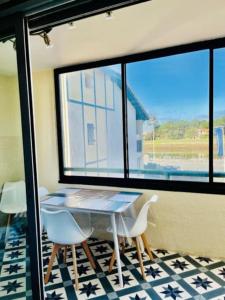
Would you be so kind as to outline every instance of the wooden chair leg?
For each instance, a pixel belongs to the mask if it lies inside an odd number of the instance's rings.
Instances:
[[[125,252],[126,245],[125,238],[124,237],[121,237],[122,251],[123,255]]]
[[[60,247],[60,245],[56,244],[54,244],[53,249],[51,255],[50,261],[49,262],[47,271],[46,275],[44,279],[44,283],[47,284],[49,280],[50,275],[54,261],[56,255]]]
[[[72,245],[71,248],[72,248],[73,264],[74,268],[75,280],[75,287],[77,291],[79,288],[78,273],[77,269],[77,265],[76,254],[75,245]]]
[[[96,269],[96,265],[93,258],[87,243],[85,240],[83,243],[82,241],[82,245],[85,252],[88,258],[93,269]]]
[[[65,246],[64,249],[64,264],[66,264],[67,252],[67,246]]]
[[[150,259],[153,260],[154,259],[152,253],[152,252],[146,237],[144,233],[141,235],[142,241],[143,239],[144,246],[147,252]]]
[[[136,247],[136,238],[132,238],[133,245]]]
[[[140,249],[140,247],[138,237],[136,237],[135,242],[136,240],[136,245],[138,257],[141,269],[141,272],[144,280],[146,280],[146,277],[144,268],[143,264],[142,255]]]
[[[110,262],[108,271],[111,272],[116,259],[116,254],[114,249],[113,251]]]
[[[12,216],[12,215],[13,214],[8,214],[7,225],[8,228],[11,224]]]

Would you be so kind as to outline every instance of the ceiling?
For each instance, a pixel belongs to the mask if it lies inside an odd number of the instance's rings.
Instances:
[[[225,0],[220,0],[154,0],[114,11],[112,20],[106,20],[103,14],[77,21],[76,28],[70,30],[68,24],[56,27],[49,33],[50,39],[54,45],[51,49],[45,47],[43,40],[40,36],[31,36],[30,40],[31,58],[33,70],[37,70],[53,68],[114,57],[177,45],[217,38],[221,37],[225,37],[225,20],[224,16],[225,8]],[[14,73],[16,64],[15,53],[10,42],[4,44],[0,44],[0,73]]]

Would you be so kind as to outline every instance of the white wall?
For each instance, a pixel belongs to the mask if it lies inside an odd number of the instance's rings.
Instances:
[[[22,134],[21,126],[20,103],[19,98],[17,76],[9,76],[0,74],[0,194],[4,183],[6,182],[24,180],[24,162],[23,157]],[[7,220],[7,214],[0,213],[0,227],[6,224]],[[1,194],[0,197],[1,200]]]
[[[124,164],[123,157],[123,141],[122,120],[121,116],[122,108],[122,96],[120,88],[115,84],[114,87],[114,98],[115,102],[113,107],[113,101],[112,96],[110,99],[109,95],[113,96],[113,93],[108,93],[108,106],[115,109],[112,111],[108,110],[107,113],[107,128],[109,128],[109,134],[107,135],[108,141],[107,140],[108,148],[108,152],[109,162],[108,167],[111,168],[116,168],[123,169]],[[108,88],[112,88],[112,84],[111,86],[108,82]],[[114,174],[114,176],[119,176],[120,178],[121,174]]]
[[[19,180],[24,179],[24,166],[23,159],[22,136],[21,126],[20,103],[19,98],[17,76],[10,76],[0,75],[0,189],[6,181],[15,181]]]
[[[128,120],[128,136],[129,154],[129,164],[130,168],[135,169],[137,168],[137,157],[138,159],[137,150],[137,143],[136,124],[136,113],[134,108],[130,102],[128,100],[127,102]],[[132,125],[135,124],[135,126]]]
[[[48,70],[43,72],[33,72],[33,89],[34,101],[35,123],[36,139],[37,161],[39,180],[39,185],[48,187],[47,188],[51,191],[55,190],[59,178],[58,171],[57,137],[56,130],[55,107],[54,89],[53,70]]]
[[[152,194],[157,193],[159,196],[159,202],[154,206],[150,216],[151,219],[157,226],[149,225],[147,233],[153,247],[166,249],[184,253],[188,253],[198,255],[225,258],[225,196],[188,193],[142,190],[144,194],[138,203],[137,208],[141,206]],[[55,120],[53,74],[50,70],[34,74],[35,109],[37,138],[38,161],[39,179],[41,184],[47,186],[51,192],[59,187],[58,182],[58,169],[57,150]]]

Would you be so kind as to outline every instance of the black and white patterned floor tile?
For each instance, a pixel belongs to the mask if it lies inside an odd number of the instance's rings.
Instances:
[[[12,262],[4,264],[1,269],[1,273],[0,276],[1,280],[5,277],[17,274],[24,274],[26,271],[26,262],[24,261],[20,261],[22,262],[12,263]]]
[[[81,245],[76,247],[77,262],[79,275],[79,290],[76,291],[74,287],[74,277],[72,255],[70,247],[67,251],[66,265],[64,262],[63,252],[61,251],[55,260],[48,284],[45,287],[45,300],[84,300],[88,299],[103,300],[146,300],[150,299],[157,300],[163,299],[174,300],[186,299],[203,300],[209,299],[216,300],[225,300],[225,261],[221,261],[205,257],[189,256],[184,256],[161,249],[153,249],[154,261],[150,261],[146,253],[143,253],[143,257],[146,280],[143,280],[135,249],[133,246],[128,246],[122,256],[121,254],[124,286],[121,290],[115,264],[111,273],[108,272],[108,267],[113,249],[113,243],[102,240],[92,239],[88,240],[89,247],[96,262],[96,270],[93,270]],[[24,299],[31,299],[29,261],[26,239],[24,233],[17,230],[13,230],[10,235],[4,249],[0,249],[0,296],[1,300]],[[52,244],[44,233],[42,237],[43,262],[44,272],[46,272],[52,248]]]
[[[195,266],[188,261],[183,257],[178,257],[180,258],[170,259],[164,262],[171,270],[177,274],[182,274],[180,273],[191,271],[195,269]]]
[[[205,273],[198,273],[200,274],[193,275],[186,278],[184,278],[184,281],[188,283],[196,292],[202,295],[206,294],[205,293],[213,291],[221,287],[220,286],[220,285],[210,277],[210,276]]]
[[[79,275],[79,279],[80,278],[87,276],[95,275],[95,271],[94,270],[91,266],[89,261],[82,263],[78,263],[77,267]],[[74,278],[74,270],[73,265],[68,265],[67,269],[68,269],[71,280],[75,279]]]
[[[95,257],[102,255],[109,254],[111,254],[113,250],[110,246],[109,244],[104,241],[102,244],[94,245],[93,247],[90,243],[89,246],[92,252]]]
[[[15,219],[15,223],[9,233],[6,243],[5,242],[5,234],[1,234],[0,263],[0,296],[1,300],[22,299],[30,299],[31,293],[29,265],[29,259],[28,255],[25,228],[24,222],[21,222],[22,226],[20,226],[17,219]]]
[[[1,281],[0,284],[0,288],[1,292],[0,293],[2,299],[3,297],[13,293],[13,292],[17,293],[21,293],[25,291],[23,290],[26,290],[26,278],[24,277],[19,278],[10,280]]]
[[[196,256],[192,256],[192,260],[193,259],[199,264],[204,267],[208,266],[212,264],[216,264],[214,263],[218,262],[218,260],[209,258],[207,257]]]
[[[158,297],[160,297],[159,299],[169,298],[172,299],[180,299],[178,298],[185,299],[190,299],[192,295],[177,282],[175,281],[173,281],[166,284],[160,285],[153,288],[155,292],[156,292]]]
[[[147,282],[152,282],[157,280],[158,279],[168,278],[169,276],[169,275],[160,265],[160,264],[153,263],[153,264],[145,266],[145,271]],[[139,266],[137,269],[141,275],[141,271]]]

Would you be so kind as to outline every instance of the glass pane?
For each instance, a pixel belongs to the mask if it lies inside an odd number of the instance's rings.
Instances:
[[[224,101],[225,97],[225,89],[224,85],[225,81],[225,49],[218,49],[214,51],[214,181],[219,182],[225,182],[225,175],[224,142],[224,138],[225,116],[225,105]]]
[[[60,98],[62,122],[63,140],[64,168],[65,175],[95,176],[114,177],[124,177],[123,143],[122,108],[121,73],[121,68],[118,64],[113,66],[103,67],[60,74]]]
[[[208,142],[209,130],[208,123],[209,97],[208,92],[209,70],[209,66],[208,62],[209,56],[208,50],[154,59],[127,64],[127,95],[128,117],[129,151],[129,157],[130,177],[173,180],[198,181],[208,181]]]
[[[14,47],[15,38],[0,44],[0,139],[0,185],[1,189],[0,198],[0,263],[1,267],[0,280],[0,295],[2,299],[25,299],[31,297],[31,289],[29,263],[29,251],[27,243],[26,193],[25,188],[23,151],[22,140],[21,120],[16,59],[16,51]]]

